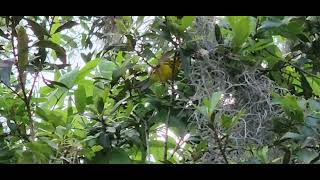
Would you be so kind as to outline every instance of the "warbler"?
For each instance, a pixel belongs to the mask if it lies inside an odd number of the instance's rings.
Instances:
[[[170,51],[161,56],[160,60],[159,58],[159,63],[152,71],[150,75],[150,77],[138,84],[138,88],[139,87],[142,89],[140,90],[144,90],[151,86],[153,83],[158,82],[165,83],[169,80],[170,80],[175,76],[178,74],[180,67],[180,60],[176,60],[174,63],[174,61],[170,56],[172,55],[172,51]],[[174,69],[173,67],[174,65]]]

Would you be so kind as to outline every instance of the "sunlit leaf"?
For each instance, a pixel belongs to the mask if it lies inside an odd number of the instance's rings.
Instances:
[[[253,21],[250,16],[228,16],[227,19],[232,29],[233,34],[233,38],[232,40],[235,47],[241,47],[242,44],[246,41],[250,34],[251,34],[253,25]]]
[[[85,109],[86,105],[86,96],[85,87],[81,85],[79,85],[77,90],[76,90],[74,94],[75,98],[75,101],[76,107],[78,111],[78,113],[83,113]]]
[[[101,59],[94,59],[96,60],[92,60],[85,65],[82,69],[80,69],[79,73],[76,78],[76,82],[78,82],[86,77],[91,71],[92,70],[100,63]]]
[[[102,76],[107,79],[112,80],[112,76],[113,72],[116,68],[116,66],[112,61],[108,61],[104,60],[105,61],[101,61],[100,65],[99,63],[99,68]]]
[[[208,106],[209,112],[209,116],[211,116],[211,115],[216,108],[222,96],[223,92],[220,91],[216,92],[212,93],[212,94],[209,101],[210,101],[209,108]]]
[[[54,43],[60,44],[60,40],[61,36],[60,38],[60,33],[52,33],[55,32],[60,26],[59,18],[58,16],[54,16],[53,23],[50,33],[52,37],[53,38],[51,38]]]
[[[181,20],[181,25],[179,27],[180,30],[183,31],[191,25],[195,19],[195,16],[183,16],[183,18]]]

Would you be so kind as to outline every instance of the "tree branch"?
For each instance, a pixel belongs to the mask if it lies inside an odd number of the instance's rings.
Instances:
[[[31,141],[32,140],[36,139],[35,138],[34,128],[32,116],[30,104],[30,101],[27,95],[24,82],[23,81],[24,72],[22,71],[21,70],[17,62],[15,64],[18,70],[18,78],[23,95],[23,97],[19,96],[24,102],[26,106],[26,108],[28,115],[30,130]],[[17,61],[19,61],[19,60],[15,51],[15,47],[14,42],[13,32],[15,28],[13,23],[11,23],[11,38],[12,48],[13,54]]]
[[[55,16],[52,16],[52,20],[49,25],[49,35],[51,32],[51,30],[54,23],[54,20]]]
[[[176,146],[173,151],[173,152],[170,157],[169,159],[172,159],[174,155],[179,149],[182,143],[183,145],[184,141],[184,137],[180,137],[180,138]]]
[[[29,91],[28,100],[29,104],[31,101],[32,95],[35,85],[36,81],[38,77],[39,72],[36,72],[35,77],[34,77],[30,92]]]
[[[168,145],[168,131],[169,127],[167,126],[169,126],[169,122],[170,114],[171,109],[169,108],[166,121],[165,128],[165,135],[164,150],[164,159],[165,163],[167,161]]]
[[[146,60],[144,58],[141,53],[141,52],[135,50],[135,51],[137,54],[137,55],[141,57],[143,62],[144,62],[149,66],[154,69],[157,68],[152,65]]]
[[[211,129],[214,135],[215,140],[218,144],[218,147],[222,156],[223,156],[223,158],[226,164],[228,164],[228,160],[226,154],[224,150],[225,150],[225,147],[224,149],[221,141],[218,135],[218,133],[213,124],[210,124],[206,126],[209,127],[210,131]]]

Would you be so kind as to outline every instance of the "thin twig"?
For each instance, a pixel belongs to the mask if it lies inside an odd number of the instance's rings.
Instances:
[[[165,128],[165,135],[164,150],[164,161],[167,161],[168,143],[168,131],[169,127],[167,126],[169,126],[169,122],[170,114],[171,109],[169,108],[166,121]]]
[[[172,91],[171,98],[171,105],[173,105],[169,107],[167,119],[166,124],[165,135],[164,154],[164,161],[167,161],[167,157],[168,143],[168,136],[169,120],[171,108],[174,104],[175,96],[174,86],[175,74],[174,76],[175,72],[175,66],[177,57],[175,56],[178,54],[175,54],[175,55],[172,67],[170,68],[172,68],[171,87]]]
[[[222,156],[223,156],[223,158],[226,164],[228,164],[228,160],[225,152],[221,141],[218,135],[217,131],[214,126],[213,124],[210,124],[206,126],[211,130],[212,130],[215,140],[218,144],[218,147]]]
[[[180,138],[176,146],[173,151],[173,152],[170,157],[169,159],[172,159],[174,155],[179,149],[182,143],[183,145],[184,141],[184,137],[180,137]]]
[[[17,55],[15,51],[14,38],[13,34],[14,28],[14,26],[12,22],[11,25],[11,32],[12,30],[11,35],[11,42],[13,54],[15,58],[16,62],[18,59]]]
[[[50,24],[49,25],[49,32],[51,35],[51,30],[54,23],[54,20],[55,16],[52,16],[52,20]]]
[[[149,66],[154,69],[156,68],[156,67],[152,65],[142,56],[141,52],[140,52],[136,50],[135,53],[136,51],[137,55],[141,57],[143,62],[144,62]]]
[[[22,100],[23,100],[23,97],[16,91],[6,84],[1,80],[0,81],[1,83],[2,81],[2,85],[3,84],[15,94]]]
[[[289,62],[286,62],[289,64],[299,71],[303,73],[318,79],[320,79],[320,77],[318,77],[318,76],[306,71],[302,69],[296,65]]]
[[[39,72],[36,72],[35,77],[34,77],[30,92],[29,91],[28,100],[29,104],[31,101],[32,95],[35,85],[36,81],[38,77]]]

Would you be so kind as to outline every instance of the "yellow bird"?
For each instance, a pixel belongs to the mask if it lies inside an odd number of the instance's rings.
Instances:
[[[155,82],[162,81],[160,82],[164,83],[169,80],[173,78],[172,77],[173,72],[171,66],[168,64],[162,64],[156,69],[154,69],[153,73],[152,73],[150,78]]]
[[[159,59],[159,63],[157,67],[153,69],[153,70],[149,78],[141,82],[140,86],[142,90],[146,89],[152,85],[153,83],[158,82],[165,83],[173,78],[173,76],[176,76],[179,71],[180,67],[180,61],[176,61],[175,64],[174,73],[173,70],[173,65],[174,61],[170,58],[169,53],[166,53]]]

